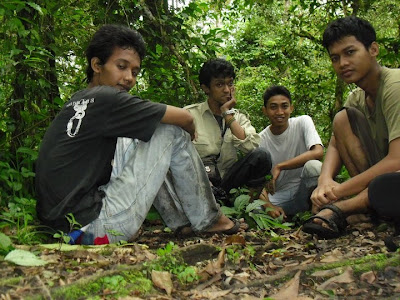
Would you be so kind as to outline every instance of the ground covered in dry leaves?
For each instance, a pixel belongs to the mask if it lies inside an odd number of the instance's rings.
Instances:
[[[18,266],[5,261],[1,262],[0,299],[278,299],[400,299],[400,252],[389,252],[384,243],[384,238],[393,233],[393,227],[389,224],[383,223],[379,225],[368,222],[363,222],[350,226],[347,231],[347,235],[335,240],[319,240],[298,229],[274,231],[278,234],[272,237],[270,233],[252,230],[232,236],[219,235],[178,237],[171,233],[164,231],[161,226],[146,225],[142,234],[135,243],[117,246],[113,245],[90,247],[75,246],[43,245],[32,247],[21,247],[32,252],[48,263],[44,266],[34,267]],[[181,265],[194,266],[190,270],[196,270],[197,277],[191,277],[187,270],[179,269]],[[167,259],[176,272],[168,272],[162,267]],[[165,249],[169,246],[174,245],[172,252],[166,255],[156,249]],[[177,276],[182,272],[188,272],[186,282]]]

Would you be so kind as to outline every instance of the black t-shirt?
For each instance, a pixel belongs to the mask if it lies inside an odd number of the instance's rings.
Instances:
[[[99,86],[77,92],[64,106],[49,127],[43,139],[36,164],[36,174],[35,185],[38,198],[37,205],[38,217],[44,224],[56,229],[67,230],[69,225],[65,217],[67,213],[72,213],[77,221],[83,226],[97,218],[102,206],[103,193],[98,190],[99,186],[105,184],[109,181],[112,169],[111,162],[113,158],[118,137],[136,138],[145,141],[149,141],[166,110],[166,105],[147,101],[110,87]]]

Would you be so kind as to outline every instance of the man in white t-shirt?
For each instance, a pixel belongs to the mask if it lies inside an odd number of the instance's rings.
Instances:
[[[282,214],[286,217],[310,209],[310,197],[312,192],[317,185],[318,178],[321,170],[321,160],[323,156],[323,148],[321,140],[316,130],[311,117],[304,115],[290,118],[293,108],[290,92],[284,86],[272,86],[266,90],[263,96],[264,99],[263,114],[268,117],[270,121],[270,125],[263,130],[260,134],[261,139],[260,146],[270,152],[272,159],[272,168],[271,172],[272,178],[261,194],[260,199],[266,201],[264,207],[273,209],[267,213],[276,218]]]

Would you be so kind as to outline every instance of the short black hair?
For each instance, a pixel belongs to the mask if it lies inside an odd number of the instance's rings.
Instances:
[[[224,59],[220,58],[214,58],[205,62],[201,68],[199,75],[199,81],[201,86],[203,84],[210,88],[210,83],[212,78],[222,78],[231,77],[235,80],[235,73],[233,65],[229,62]]]
[[[268,100],[272,97],[278,95],[282,95],[288,98],[290,103],[292,103],[291,95],[289,91],[286,87],[278,85],[274,85],[266,89],[263,95],[264,102],[264,106],[267,107]]]
[[[347,16],[349,17],[340,18],[330,23],[325,30],[323,34],[323,39],[322,44],[329,52],[328,48],[338,41],[345,37],[350,36],[354,36],[357,40],[363,44],[366,49],[370,47],[372,43],[376,41],[376,33],[372,25],[367,21],[363,19],[353,16]]]
[[[88,65],[86,71],[86,79],[88,83],[92,81],[94,72],[91,66],[91,59],[95,57],[99,58],[101,64],[105,64],[113,52],[116,47],[124,49],[132,48],[137,52],[142,62],[145,55],[145,43],[140,33],[128,27],[120,25],[103,25],[93,36],[86,51],[86,57]]]

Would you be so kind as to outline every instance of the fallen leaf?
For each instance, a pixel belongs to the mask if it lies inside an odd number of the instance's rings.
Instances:
[[[250,278],[250,274],[246,273],[247,272],[244,272],[234,275],[234,278],[240,281],[245,284],[247,283],[249,278]]]
[[[211,287],[211,288],[200,291],[195,290],[191,297],[189,298],[194,299],[206,299],[211,300],[226,296],[227,295],[231,293],[231,289],[223,290],[216,290],[216,288],[215,287]]]
[[[371,284],[372,283],[376,280],[376,276],[374,271],[370,271],[362,274],[361,273],[360,280],[365,281]]]
[[[323,283],[318,287],[317,286],[317,290],[329,290],[331,285],[337,283],[349,283],[354,282],[353,271],[351,267],[349,267],[340,275],[333,277]]]
[[[227,245],[239,244],[245,246],[246,244],[245,238],[243,236],[239,235],[232,235],[227,237],[226,236],[225,243]]]
[[[225,264],[225,248],[223,248],[218,255],[218,257],[216,261],[210,261],[205,268],[199,271],[199,275],[202,280],[206,280],[207,279],[211,276],[217,274],[221,272]]]
[[[4,259],[6,261],[8,261],[18,265],[25,266],[42,266],[47,264],[47,262],[39,258],[34,254],[28,251],[16,249],[8,253]]]
[[[170,296],[173,288],[173,285],[170,273],[165,271],[160,271],[152,270],[152,275],[151,273],[152,280],[155,286],[162,289],[166,291],[167,295]]]
[[[340,250],[336,248],[330,252],[330,255],[327,255],[322,259],[321,260],[322,263],[327,263],[336,262],[342,259],[343,255],[341,251]]]
[[[292,300],[297,299],[298,295],[300,278],[301,271],[298,271],[295,276],[282,287],[279,292],[274,295],[269,296],[269,297],[274,299],[275,300]]]

